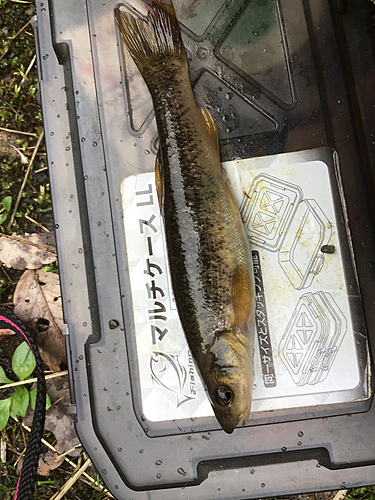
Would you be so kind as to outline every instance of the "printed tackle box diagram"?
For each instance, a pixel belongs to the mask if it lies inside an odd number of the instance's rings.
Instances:
[[[350,311],[327,165],[322,161],[307,161],[291,165],[284,161],[288,154],[263,158],[242,160],[224,163],[223,167],[239,207],[251,243],[255,279],[257,335],[255,353],[255,373],[252,412],[323,405],[335,402],[351,401],[358,397],[359,372]],[[162,221],[155,189],[154,172],[128,176],[122,183],[122,196],[136,339],[136,356],[138,364],[142,412],[152,422],[212,416],[213,412],[186,342],[173,298]],[[350,362],[350,371],[334,361],[341,355]],[[334,245],[334,255],[322,252],[324,245]]]
[[[240,209],[243,220],[253,244],[271,252],[278,252],[278,262],[294,289],[299,290],[309,288],[315,277],[323,270],[324,254],[320,249],[329,243],[332,233],[332,225],[316,201],[311,199],[304,199],[302,189],[298,186],[266,174],[260,174],[253,181],[249,193],[245,193]],[[346,319],[331,294],[319,291],[315,293],[305,293],[298,302],[280,344],[280,356],[295,383],[300,386],[307,384],[316,384],[327,377],[346,330]],[[270,377],[266,372],[265,377]]]

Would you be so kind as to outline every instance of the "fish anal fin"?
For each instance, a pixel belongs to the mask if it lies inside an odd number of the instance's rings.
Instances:
[[[218,152],[219,150],[219,142],[218,135],[215,123],[214,122],[211,115],[208,110],[204,108],[200,108],[208,133],[213,142],[217,148]]]
[[[162,172],[160,162],[160,151],[157,152],[155,163],[155,182],[160,211],[162,214],[163,206],[163,183]]]
[[[235,321],[237,326],[242,334],[247,335],[248,323],[253,311],[252,312],[253,302],[252,297],[254,294],[252,277],[244,264],[240,263],[235,266],[232,275],[232,297]]]

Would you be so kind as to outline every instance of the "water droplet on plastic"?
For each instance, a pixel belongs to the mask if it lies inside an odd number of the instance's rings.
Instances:
[[[156,460],[155,464],[158,466],[162,465],[162,460]]]
[[[298,434],[299,437],[303,437],[304,434],[303,431],[299,431]]]
[[[149,155],[150,153],[150,151],[146,149],[144,151],[145,155]]]
[[[117,320],[113,319],[109,320],[109,328],[113,330],[114,329],[118,327],[119,326],[119,322]]]
[[[208,54],[208,50],[204,47],[200,47],[197,51],[197,57],[202,60],[205,60],[207,58]]]
[[[187,473],[186,472],[183,468],[178,468],[177,471],[178,473],[184,476],[186,476]]]
[[[45,54],[43,57],[43,60],[46,60],[49,56],[49,54]]]

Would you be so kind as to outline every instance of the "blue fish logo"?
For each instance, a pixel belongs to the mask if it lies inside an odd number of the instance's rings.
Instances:
[[[181,364],[178,358],[178,355],[159,352],[154,352],[150,359],[150,365],[151,377],[154,383],[160,385],[170,392],[174,393],[177,399],[176,404],[177,408],[188,401],[197,399],[197,396],[189,394],[188,388],[186,387],[188,379],[188,372],[185,366]]]

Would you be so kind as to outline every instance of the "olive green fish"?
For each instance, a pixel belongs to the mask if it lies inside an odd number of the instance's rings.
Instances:
[[[221,169],[217,131],[208,111],[198,108],[193,95],[188,73],[187,58],[171,0],[147,0],[148,12],[146,18],[136,17],[117,6],[116,19],[125,42],[147,85],[152,97],[159,136],[159,149],[156,168],[156,181],[161,211],[164,221],[172,286],[181,323],[191,351],[208,391],[217,420],[227,433],[231,433],[238,424],[244,425],[249,417],[253,380],[255,293],[250,248],[235,200]]]

